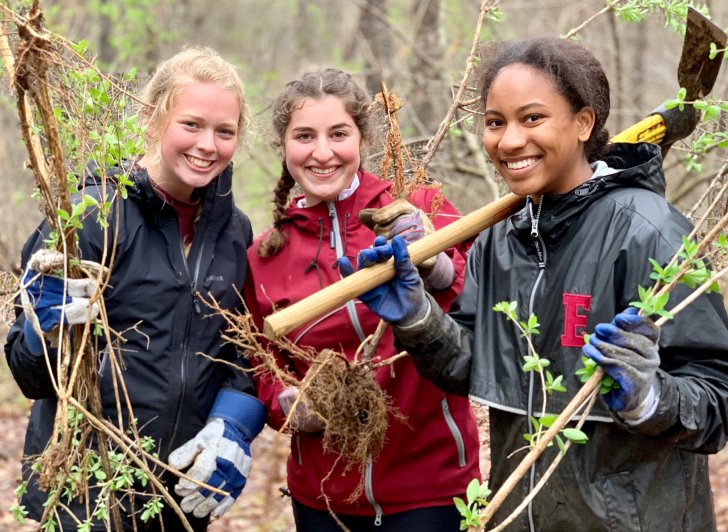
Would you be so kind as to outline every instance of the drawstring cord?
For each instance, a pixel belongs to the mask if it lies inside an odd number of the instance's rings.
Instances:
[[[315,255],[312,261],[304,270],[304,274],[307,274],[312,268],[316,268],[316,270],[319,280],[320,287],[323,288],[323,279],[318,262],[318,258],[323,240],[324,230],[324,226],[323,219],[319,217],[318,219],[319,225],[319,239]]]

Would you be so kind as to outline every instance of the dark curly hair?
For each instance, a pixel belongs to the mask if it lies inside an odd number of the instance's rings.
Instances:
[[[569,103],[574,114],[586,106],[594,110],[595,123],[590,136],[584,147],[586,159],[591,163],[601,158],[605,152],[609,141],[608,131],[604,127],[610,111],[610,92],[608,80],[599,61],[584,47],[574,42],[558,38],[541,38],[536,39],[496,44],[486,49],[481,82],[481,97],[484,105],[491,85],[497,75],[504,67],[514,64],[524,64],[539,70],[550,78],[559,92]]]

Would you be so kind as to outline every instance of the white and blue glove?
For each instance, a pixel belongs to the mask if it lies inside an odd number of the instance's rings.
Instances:
[[[587,344],[582,349],[584,354],[595,362],[618,384],[619,388],[608,392],[603,397],[609,408],[617,412],[630,413],[632,418],[643,417],[645,412],[654,407],[657,401],[656,390],[659,390],[656,373],[660,363],[658,348],[659,328],[652,320],[639,316],[636,308],[630,307],[615,316],[611,323],[601,323],[597,325]]]
[[[62,264],[63,256],[58,252],[47,250],[39,250],[32,255],[21,280],[21,300],[24,311],[25,319],[23,328],[26,346],[36,355],[43,352],[43,343],[42,336],[59,326],[61,322],[72,325],[85,323],[96,318],[99,311],[98,305],[89,301],[99,287],[95,279],[88,278],[78,279],[69,279],[44,273],[52,270]]]
[[[184,512],[191,513],[198,518],[202,518],[210,514],[214,519],[222,516],[232,505],[244,488],[250,469],[251,462],[250,443],[261,431],[265,423],[266,413],[263,404],[255,397],[229,388],[221,389],[217,395],[206,424],[195,437],[172,452],[169,457],[169,465],[180,470],[190,467],[187,476],[200,482],[227,492],[226,496],[209,490],[187,479],[181,479],[175,487],[175,491],[182,499],[180,506]]]
[[[382,284],[359,296],[360,300],[375,314],[387,322],[402,325],[406,325],[418,320],[429,310],[429,304],[426,297],[422,280],[416,268],[410,260],[406,242],[402,236],[394,236],[389,244],[384,236],[378,236],[374,241],[373,247],[361,250],[358,255],[358,265],[359,269],[394,258],[394,267],[397,275],[391,280]],[[341,273],[345,277],[354,273],[353,267],[346,256],[339,258],[339,266]]]

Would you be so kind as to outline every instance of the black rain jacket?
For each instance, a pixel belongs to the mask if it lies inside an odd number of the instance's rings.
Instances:
[[[532,337],[538,354],[551,360],[551,374],[563,375],[567,393],[555,393],[547,398],[547,411],[557,415],[582,386],[574,372],[581,367],[583,336],[601,322],[607,322],[638,298],[637,286],[651,287],[651,258],[664,265],[678,249],[692,225],[664,199],[665,184],[659,147],[651,144],[615,144],[604,161],[619,172],[590,180],[565,195],[544,195],[540,207],[530,202],[519,212],[481,234],[470,251],[465,286],[447,318],[432,304],[432,314],[420,328],[395,331],[400,346],[411,352],[418,370],[446,391],[460,394],[490,406],[491,487],[498,488],[517,465],[525,453],[510,454],[526,445],[522,435],[529,432],[528,415],[541,414],[541,384],[521,369],[527,345],[513,324],[491,308],[500,301],[516,301],[520,321],[535,313],[540,323],[540,334]],[[721,450],[728,435],[728,318],[720,295],[702,296],[662,327],[659,343],[661,395],[656,413],[637,425],[628,425],[599,399],[583,428],[589,437],[587,445],[572,445],[559,467],[512,530],[702,531],[716,529],[706,455]],[[558,450],[553,445],[496,514],[493,523],[502,521],[523,499],[540,478]],[[668,308],[674,307],[689,291],[683,284],[673,291]]]
[[[194,436],[204,426],[217,392],[225,386],[256,395],[248,375],[225,364],[215,363],[199,353],[241,364],[232,345],[223,343],[220,332],[225,329],[224,319],[205,305],[201,298],[214,297],[223,309],[242,308],[240,300],[247,271],[247,248],[252,241],[252,230],[248,217],[234,205],[232,191],[232,164],[201,192],[202,206],[193,241],[186,258],[184,251],[175,209],[163,201],[154,191],[146,170],[131,171],[132,185],[128,187],[128,198],[114,201],[107,232],[90,214],[79,234],[80,258],[101,262],[104,251],[104,232],[111,243],[118,225],[118,238],[112,265],[110,244],[105,258],[112,274],[104,295],[109,325],[126,340],[116,350],[124,365],[123,376],[141,434],[154,438],[160,459],[166,462],[170,452]],[[25,396],[34,399],[23,451],[26,457],[42,453],[50,437],[56,409],[56,399],[44,358],[28,351],[24,343],[22,307],[18,307],[16,321],[9,332],[5,349],[10,370]],[[104,416],[116,423],[117,410],[107,347],[99,346],[99,371]],[[40,518],[47,495],[39,490],[34,476],[22,501],[34,519]],[[42,247],[48,228],[44,223],[26,242],[22,254],[23,268],[33,251]],[[86,181],[85,193],[101,198],[102,190],[92,171]],[[65,529],[76,530],[73,522],[63,518]],[[23,479],[28,480],[30,471],[28,462],[23,469]],[[73,506],[76,514],[85,518],[85,510]]]

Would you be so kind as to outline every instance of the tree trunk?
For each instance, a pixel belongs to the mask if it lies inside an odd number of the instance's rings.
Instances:
[[[425,0],[413,3],[413,15],[415,23],[415,43],[418,53],[413,54],[414,62],[412,68],[413,82],[413,92],[410,100],[416,124],[423,129],[422,133],[431,134],[436,130],[442,117],[446,114],[451,95],[442,76],[441,63],[444,52],[444,45],[442,35],[442,9],[441,0]]]

